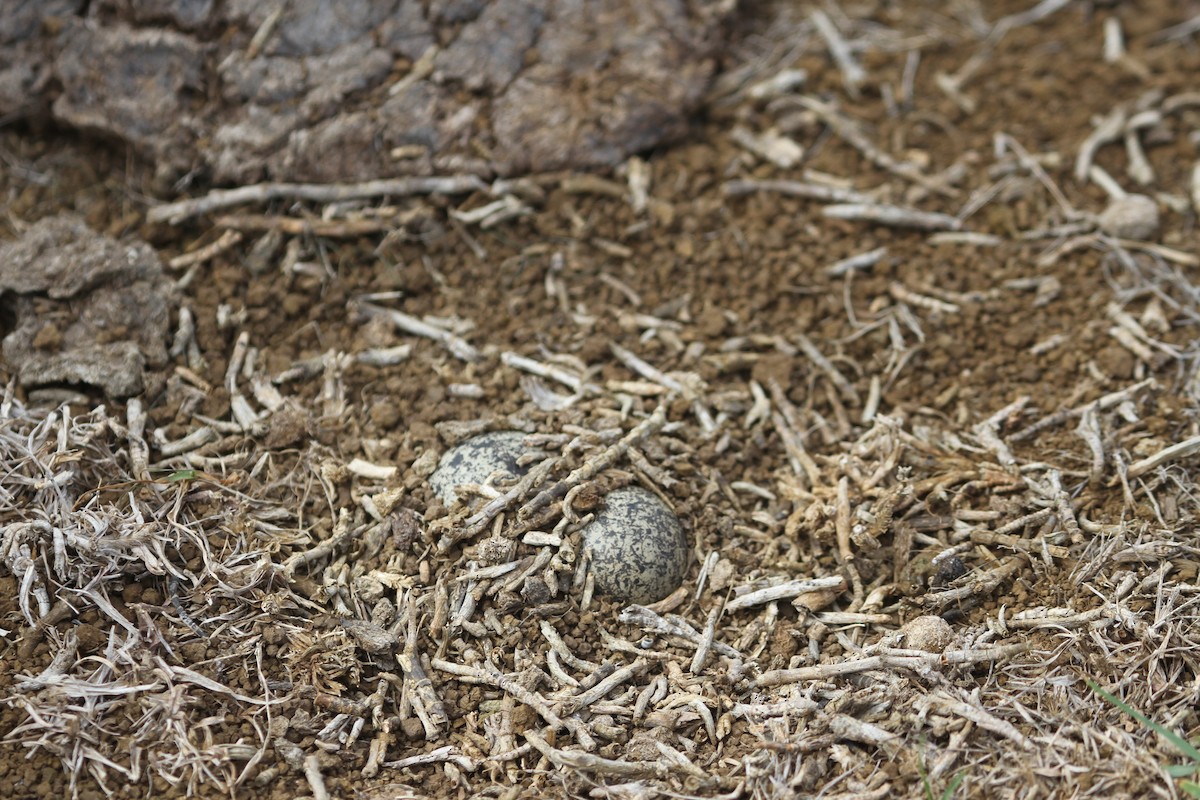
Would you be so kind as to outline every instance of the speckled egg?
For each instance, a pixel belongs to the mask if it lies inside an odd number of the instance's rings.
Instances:
[[[604,507],[583,531],[583,547],[591,551],[591,572],[598,592],[625,602],[644,604],[662,600],[681,584],[688,562],[687,543],[680,524],[672,511],[653,493],[639,487],[627,487],[610,492],[604,499]]]
[[[482,484],[494,473],[499,471],[515,478],[523,474],[526,470],[517,466],[517,459],[530,450],[524,443],[525,433],[517,431],[499,431],[482,434],[468,439],[447,451],[441,458],[437,468],[430,476],[429,481],[436,494],[448,508],[458,499],[456,487],[465,484]]]

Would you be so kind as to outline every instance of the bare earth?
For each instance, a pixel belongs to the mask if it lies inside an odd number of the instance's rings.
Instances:
[[[583,167],[527,174],[512,142],[504,168],[460,172],[472,159],[425,160],[411,178],[459,176],[459,184],[303,198],[290,188],[202,208],[163,206],[236,185],[164,184],[161,148],[68,128],[37,113],[0,129],[1,248],[17,248],[39,221],[67,213],[132,249],[141,239],[162,258],[172,312],[162,353],[106,396],[88,374],[29,379],[24,357],[50,370],[73,341],[130,342],[154,315],[140,302],[112,324],[90,290],[0,266],[0,335],[20,338],[0,368],[0,738],[0,794],[6,797],[630,798],[1177,797],[1178,748],[1098,695],[1090,680],[1188,740],[1200,733],[1197,498],[1200,155],[1200,3],[1167,2],[906,2],[694,8],[678,22],[728,37],[682,138],[630,158],[616,146]],[[680,590],[651,607],[625,606],[590,590],[578,530],[609,490],[644,485],[673,507],[688,536],[692,559]],[[492,514],[441,505],[427,481],[442,452],[475,432],[525,430],[541,484],[485,487]]]

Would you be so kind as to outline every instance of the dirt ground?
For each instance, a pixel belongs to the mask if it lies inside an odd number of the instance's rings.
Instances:
[[[1188,740],[1198,734],[1196,463],[1200,100],[1196,2],[905,3],[743,6],[707,97],[686,136],[603,173],[539,173],[465,192],[320,203],[286,196],[166,218],[161,203],[206,195],[207,186],[165,196],[154,167],[110,140],[35,119],[0,127],[1,236],[15,242],[41,219],[72,212],[108,237],[149,242],[178,290],[169,364],[149,368],[133,402],[78,385],[18,386],[14,364],[3,363],[0,622],[0,792],[9,797],[575,797],[1175,797],[1184,753],[1090,689],[1089,679]],[[680,590],[647,610],[588,593],[576,520],[624,484],[646,485],[672,506],[688,535],[693,559]],[[474,432],[523,429],[547,476],[485,521],[436,499],[426,480],[444,450]],[[1151,199],[1120,218],[1105,181]],[[804,70],[791,87],[764,84],[785,70]]]

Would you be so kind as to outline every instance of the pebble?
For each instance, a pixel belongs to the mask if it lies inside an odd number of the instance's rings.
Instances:
[[[1102,231],[1114,237],[1137,240],[1151,240],[1159,228],[1159,213],[1156,201],[1148,196],[1137,194],[1130,194],[1123,197],[1112,200],[1103,212],[1098,215],[1097,224]]]
[[[680,523],[671,510],[653,493],[639,487],[627,487],[610,492],[604,499],[604,506],[583,531],[583,546],[591,551],[591,573],[594,577],[597,591],[620,601],[643,604],[657,602],[673,592],[681,584],[688,562],[688,548]]]
[[[530,450],[524,443],[525,433],[517,431],[495,431],[470,438],[447,451],[442,457],[436,469],[429,477],[430,484],[444,505],[450,508],[458,498],[455,488],[463,484],[483,484],[494,472],[501,471],[516,479],[527,471],[517,466],[517,459]]]
[[[905,637],[903,646],[909,649],[926,651],[932,653],[942,653],[954,639],[953,628],[942,618],[935,615],[925,615],[912,619],[900,628]]]

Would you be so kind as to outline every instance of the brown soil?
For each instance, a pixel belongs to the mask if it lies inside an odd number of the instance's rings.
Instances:
[[[634,779],[554,766],[535,750],[509,762],[491,762],[489,712],[506,693],[434,670],[430,676],[450,716],[442,735],[427,742],[394,688],[354,745],[320,748],[315,738],[337,712],[301,686],[356,702],[370,696],[394,661],[354,646],[329,599],[327,560],[295,578],[292,591],[326,610],[291,609],[285,638],[256,622],[265,675],[293,694],[272,716],[288,718],[286,738],[319,760],[331,796],[653,796],[658,789],[701,796],[924,796],[921,770],[933,770],[936,794],[961,771],[960,796],[1136,796],[1169,790],[1159,766],[1181,760],[1173,748],[1095,697],[1082,681],[1091,677],[1186,736],[1200,729],[1189,688],[1198,680],[1188,616],[1158,617],[1169,590],[1190,598],[1197,571],[1189,461],[1122,486],[1110,454],[1128,464],[1196,434],[1193,341],[1200,308],[1187,265],[1096,239],[1046,259],[1071,236],[1025,235],[1071,221],[1035,177],[993,146],[1002,133],[1035,156],[1075,208],[1098,214],[1108,201],[1101,188],[1072,178],[1075,155],[1099,116],[1156,90],[1168,98],[1194,90],[1200,55],[1194,40],[1155,40],[1154,34],[1189,17],[1179,3],[1078,3],[998,40],[962,90],[978,107],[968,113],[935,83],[987,47],[967,24],[936,3],[870,4],[851,13],[869,78],[854,100],[819,37],[784,57],[806,14],[762,7],[747,11],[705,114],[685,141],[649,155],[651,205],[638,213],[624,195],[622,174],[590,186],[563,174],[532,177],[524,195],[536,213],[484,230],[449,216],[491,203],[491,196],[397,202],[415,213],[388,237],[287,237],[263,270],[252,270],[255,236],[198,268],[183,292],[196,321],[197,376],[217,389],[190,405],[176,364],[147,379],[148,430],[174,442],[198,427],[194,414],[229,419],[226,370],[239,335],[247,333],[262,373],[275,376],[306,360],[411,342],[410,359],[384,368],[351,361],[336,374],[343,400],[329,397],[324,368],[278,387],[290,403],[261,433],[223,451],[225,471],[204,462],[230,488],[289,510],[288,530],[323,540],[334,528],[334,514],[382,488],[343,469],[354,458],[394,467],[400,507],[417,513],[359,559],[336,554],[348,576],[392,570],[419,596],[463,573],[474,543],[436,550],[448,513],[425,484],[426,468],[453,438],[439,423],[478,420],[545,433],[635,426],[662,398],[631,395],[625,417],[612,382],[640,380],[610,349],[616,343],[664,372],[697,374],[720,429],[706,436],[688,401],[676,397],[665,410],[676,429],[642,443],[644,456],[679,482],[667,492],[692,538],[697,562],[720,553],[697,599],[698,562],[674,612],[702,631],[709,612],[753,580],[848,575],[838,547],[837,484],[847,481],[860,528],[853,567],[889,623],[819,624],[786,601],[724,615],[715,638],[750,657],[738,667],[715,654],[696,677],[687,670],[696,644],[660,635],[627,703],[660,675],[704,704],[719,724],[716,745],[685,701],[638,726],[616,715],[623,735],[601,738],[596,755],[615,760],[658,760],[657,735],[713,780],[707,783],[679,770],[621,794],[597,788]],[[153,171],[100,140],[30,125],[0,130],[4,237],[17,237],[32,221],[71,209],[111,236],[141,236],[167,259],[219,239],[207,220],[172,227],[145,221]],[[624,665],[634,658],[603,643],[601,630],[635,643],[646,634],[603,597],[584,611],[574,590],[539,608],[516,595],[481,598],[476,622],[493,613],[502,631],[481,638],[421,631],[426,656],[467,663],[472,653],[547,695],[554,686],[528,676],[547,656],[538,621],[549,618],[578,658]],[[790,692],[752,683],[761,672],[846,661],[922,613],[940,613],[956,631],[955,650],[1024,642],[1030,652],[972,665],[859,673],[797,684],[826,714],[806,729],[800,717],[754,720],[733,715],[733,703],[777,702]],[[822,203],[765,191],[727,196],[729,179],[801,179],[804,170],[841,177],[894,203],[953,215],[990,187],[996,195],[965,221],[992,244],[939,243],[926,233],[825,217]],[[1135,191],[1165,195],[1156,244],[1196,258],[1196,208],[1190,204],[1200,113],[1194,105],[1168,114],[1143,137],[1155,182]],[[868,162],[793,97],[754,103],[729,80],[745,67],[756,82],[787,66],[808,71],[803,95],[831,100],[884,152],[954,177],[952,197],[931,193]],[[121,608],[154,607],[177,663],[255,696],[254,639],[205,643],[176,614],[161,578],[128,581]],[[25,735],[1,752],[0,792],[12,798],[102,794],[92,773],[70,782],[54,749],[21,747]],[[559,411],[539,411],[501,352],[583,365],[602,393]],[[51,662],[54,636],[28,649],[16,579],[0,568],[0,628],[12,629],[0,654],[0,695]],[[482,357],[472,363],[365,316],[358,297],[387,291],[400,298],[380,302],[415,317],[455,319]],[[1092,456],[1072,417],[1027,437],[1013,434],[1054,412],[1079,407],[1150,377],[1158,382],[1097,418],[1110,461],[1089,481]],[[796,474],[771,416],[747,426],[752,381],[768,393],[774,381],[793,405],[821,483]],[[188,714],[220,742],[253,742],[267,719],[224,696],[198,690]],[[940,604],[928,557],[966,541],[957,552],[973,577],[1018,557],[1004,578],[954,603]],[[271,746],[234,795],[280,798],[312,794],[304,775]],[[395,725],[385,761],[452,746],[478,766],[415,766],[362,777],[370,744],[385,720]],[[784,170],[752,155],[730,136],[735,127],[782,130],[805,148],[803,164]],[[1061,617],[1114,603],[1126,574],[1139,585],[1105,626],[1003,627],[1026,609]],[[861,413],[877,379],[880,411],[915,442],[890,466]],[[57,629],[78,631],[81,657],[103,655],[109,633],[103,615],[85,604]],[[1114,336],[1110,303],[1126,310],[1159,342],[1149,363]],[[1039,491],[1048,484],[1037,463],[1055,466],[1080,518],[1122,529],[1080,527]],[[969,530],[994,530],[1043,506],[1058,511],[1012,533],[1033,547],[970,539]],[[171,787],[144,769],[136,786],[109,781],[113,796],[183,796],[189,782]],[[1015,458],[1005,464],[975,427],[1023,396],[1030,399],[996,424]],[[1102,60],[1103,23],[1119,18],[1130,50],[1126,62]],[[900,737],[882,744],[836,733],[840,714]],[[870,268],[831,278],[830,264],[882,246],[887,254]],[[518,746],[545,721],[518,702],[507,707]],[[1095,161],[1133,191],[1120,143],[1101,148]],[[802,334],[852,386],[840,390],[799,347]],[[972,719],[920,698],[944,696],[979,706],[989,717]],[[230,610],[195,592],[183,599],[197,620]],[[10,701],[0,715],[0,734],[27,721],[25,706]],[[869,611],[850,588],[819,611]],[[900,93],[909,52],[921,48],[911,102]],[[117,739],[138,724],[133,705],[112,719]],[[283,201],[247,212],[300,216],[310,211]],[[656,481],[626,461],[608,481]],[[1027,8],[1011,1],[984,6],[990,20]],[[280,561],[310,545],[301,537],[276,547]],[[190,788],[202,797],[222,794],[213,781],[197,779]],[[1157,542],[1156,558],[1113,554]]]

